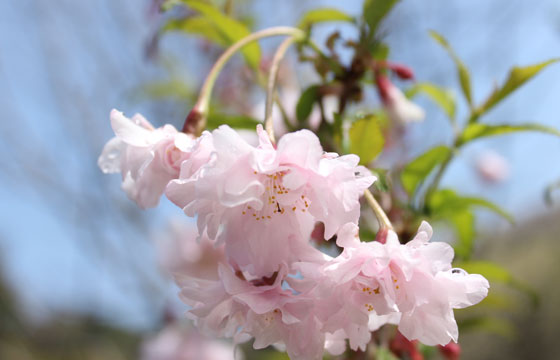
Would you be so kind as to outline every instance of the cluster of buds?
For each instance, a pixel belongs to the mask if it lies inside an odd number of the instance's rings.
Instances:
[[[413,80],[414,76],[413,71],[409,68],[403,65],[385,61],[375,62],[374,69],[375,79],[378,93],[384,107],[392,121],[398,124],[403,125],[408,123],[421,121],[426,117],[423,109],[406,98],[406,97],[391,81],[387,73],[388,70],[402,80]]]

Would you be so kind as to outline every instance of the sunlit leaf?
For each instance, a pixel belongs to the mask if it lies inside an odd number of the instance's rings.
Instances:
[[[354,122],[349,130],[350,144],[350,152],[360,156],[360,164],[367,164],[376,158],[382,151],[384,144],[384,137],[380,126],[375,116],[371,115]]]
[[[473,140],[480,138],[494,136],[523,131],[534,131],[541,132],[553,135],[560,136],[560,131],[554,128],[538,124],[503,125],[493,125],[478,123],[471,123],[465,128],[458,141],[458,145],[461,145]]]
[[[142,86],[142,92],[148,96],[152,98],[174,98],[179,99],[182,101],[189,98],[193,95],[193,90],[184,82],[175,78],[168,81],[155,82],[151,82],[146,84]]]
[[[431,172],[436,167],[446,160],[451,153],[451,149],[446,146],[437,146],[416,158],[405,167],[401,174],[401,180],[403,187],[409,195],[413,195],[417,188]]]
[[[192,9],[196,11],[214,25],[218,32],[231,44],[249,35],[251,31],[244,24],[226,15],[213,5],[207,2],[200,0],[180,0],[185,4]],[[247,45],[241,50],[248,64],[255,69],[258,68],[260,61],[260,48],[258,42],[254,42]]]
[[[388,13],[399,0],[365,0],[363,6],[363,16],[370,29],[370,33],[374,33],[377,28],[379,24]]]
[[[489,110],[502,100],[509,95],[526,82],[536,75],[547,66],[560,60],[560,58],[556,58],[540,63],[523,67],[515,67],[511,69],[507,79],[502,87],[495,90],[477,112],[479,114],[486,112]]]
[[[452,58],[456,65],[461,88],[466,99],[471,108],[473,104],[471,89],[471,85],[469,72],[467,68],[460,58],[459,58],[446,39],[442,35],[432,30],[430,32],[431,37],[435,39],[440,45],[444,47]]]
[[[161,31],[182,31],[191,34],[200,36],[216,44],[224,47],[230,44],[229,39],[222,34],[217,28],[212,21],[205,17],[196,16],[180,19],[174,19],[167,22]]]
[[[303,29],[307,28],[313,24],[320,22],[330,22],[334,21],[353,22],[353,17],[342,11],[332,8],[321,8],[309,11],[302,17],[299,23],[298,27]]]
[[[390,50],[389,46],[387,44],[379,42],[376,42],[373,46],[371,53],[372,57],[377,60],[385,60],[388,58]]]
[[[207,129],[210,130],[214,129],[224,124],[231,126],[232,128],[243,129],[255,130],[257,125],[261,122],[251,117],[239,115],[232,115],[216,113],[211,112],[207,120]]]
[[[299,123],[302,124],[307,120],[313,109],[314,104],[318,101],[318,95],[319,97],[318,89],[319,89],[318,85],[312,85],[305,90],[300,97],[296,106],[296,116]]]
[[[439,106],[452,121],[455,121],[456,111],[456,107],[455,98],[453,92],[449,90],[444,89],[434,84],[428,83],[417,83],[410,88],[406,92],[407,97],[413,97],[420,93],[422,93],[426,95]]]

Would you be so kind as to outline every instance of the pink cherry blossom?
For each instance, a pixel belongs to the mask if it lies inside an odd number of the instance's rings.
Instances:
[[[481,275],[467,274],[463,269],[452,269],[453,250],[447,243],[428,243],[433,231],[427,222],[423,222],[415,238],[405,245],[400,244],[394,231],[388,231],[387,242],[383,244],[376,242],[367,243],[361,242],[357,236],[358,230],[354,224],[347,224],[338,234],[337,244],[345,249],[342,254],[314,270],[312,266],[301,267],[303,276],[313,276],[313,272],[324,274],[323,279],[315,275],[323,285],[318,285],[316,305],[319,310],[318,315],[328,331],[332,332],[338,327],[340,336],[348,338],[352,349],[359,348],[363,349],[369,340],[367,329],[373,330],[386,323],[398,323],[399,331],[410,340],[418,340],[428,345],[444,345],[457,340],[458,332],[453,313],[453,308],[462,308],[478,303],[487,295],[489,284]]]
[[[235,271],[227,264],[219,264],[219,281],[210,281],[186,276],[177,278],[183,301],[192,307],[188,314],[204,333],[219,336],[233,337],[237,341],[243,341],[250,337],[255,339],[253,345],[256,350],[272,345],[276,345],[285,348],[291,359],[311,360],[322,358],[324,346],[324,334],[321,330],[321,324],[313,314],[314,299],[304,294],[300,294],[285,286],[288,280],[286,267],[284,266],[270,277],[254,278],[239,270]]]
[[[161,267],[171,274],[188,274],[194,277],[214,280],[218,279],[218,264],[226,261],[223,245],[217,246],[204,234],[200,237],[196,225],[192,219],[184,220],[175,219],[170,222],[168,232],[162,236],[160,233],[156,240],[156,247],[158,251],[158,259]]]
[[[179,179],[171,181],[166,190],[168,198],[183,209],[188,216],[196,216],[200,233],[207,232],[210,238],[225,242],[226,252],[230,263],[257,275],[269,275],[278,270],[279,264],[308,260],[314,253],[308,251],[309,238],[316,221],[325,223],[325,238],[329,239],[347,222],[357,223],[360,213],[359,196],[376,180],[367,169],[358,165],[359,159],[356,155],[339,156],[331,153],[324,153],[316,136],[309,131],[304,130],[284,135],[274,148],[266,132],[258,125],[259,143],[258,147],[251,146],[232,129],[226,126],[222,126],[211,133],[213,149],[209,162],[193,174],[183,171],[191,162],[185,160]]]
[[[195,145],[202,143],[191,136],[177,131],[171,124],[155,129],[145,118],[138,114],[134,115],[131,119],[127,118],[120,112],[116,110],[111,110],[111,124],[116,136],[106,144],[101,155],[98,160],[98,165],[104,173],[115,173],[120,172],[122,176],[122,187],[131,200],[135,201],[141,208],[155,207],[170,180],[178,177],[181,163],[189,157]],[[191,167],[195,168],[205,161],[204,156],[205,151],[197,150],[201,154],[191,161]]]
[[[140,359],[145,360],[241,360],[242,356],[238,351],[237,355],[232,344],[202,336],[191,326],[185,324],[173,323],[167,326],[154,336],[143,342],[140,353]]]
[[[499,183],[505,181],[508,177],[510,173],[510,166],[508,160],[498,153],[494,151],[488,150],[478,156],[476,160],[476,169],[481,178],[486,181],[490,183]]]

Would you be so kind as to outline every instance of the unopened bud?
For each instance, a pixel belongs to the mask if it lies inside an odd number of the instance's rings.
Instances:
[[[191,134],[196,136],[200,135],[198,129],[202,120],[202,114],[198,111],[196,107],[190,111],[185,120],[184,127],[183,125],[182,132],[183,132],[187,134]]]
[[[406,357],[412,360],[423,360],[424,358],[421,352],[419,351],[417,346],[418,342],[417,340],[408,340],[401,332],[397,331],[394,338],[391,341],[389,345],[390,350],[396,355],[400,357]]]
[[[414,74],[411,68],[408,67],[404,65],[391,63],[389,64],[388,65],[389,69],[395,73],[398,77],[404,80],[409,80],[414,79]]]
[[[451,342],[444,346],[439,345],[438,347],[441,353],[445,358],[447,360],[458,360],[460,356],[461,350],[461,348],[459,344],[454,342]]]
[[[376,75],[376,83],[381,100],[386,104],[390,101],[389,91],[393,85],[387,76],[379,73],[377,74]]]
[[[381,244],[385,244],[386,242],[388,233],[388,229],[385,227],[381,227],[378,231],[374,240],[380,242]]]

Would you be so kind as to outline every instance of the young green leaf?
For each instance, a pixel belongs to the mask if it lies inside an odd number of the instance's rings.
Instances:
[[[332,8],[321,8],[312,10],[304,14],[299,23],[298,27],[302,29],[307,29],[313,24],[321,22],[330,22],[334,21],[351,22],[353,21],[353,17],[339,10]]]
[[[511,223],[514,223],[514,218],[507,212],[491,202],[482,198],[472,197],[464,197],[457,194],[452,190],[448,189],[442,189],[432,194],[429,200],[428,206],[433,217],[444,217],[448,214],[470,210],[471,208],[476,206],[485,208],[503,217]]]
[[[459,212],[450,213],[446,216],[446,220],[454,227],[457,235],[457,241],[454,245],[455,254],[462,259],[469,259],[472,253],[473,249],[475,233],[474,226],[475,228],[474,214],[469,210],[457,211]]]
[[[469,72],[467,68],[462,61],[457,55],[448,42],[444,37],[435,31],[430,30],[430,36],[434,39],[443,47],[444,47],[452,58],[456,65],[461,88],[466,99],[468,103],[471,108],[473,107],[473,103],[471,89],[470,77]]]
[[[418,157],[408,164],[403,170],[401,174],[401,181],[404,189],[409,195],[413,195],[418,187],[431,172],[434,168],[442,163],[451,155],[451,148],[442,145],[433,148]]]
[[[231,115],[216,113],[211,112],[207,120],[207,129],[211,130],[216,128],[223,124],[227,124],[233,128],[255,130],[256,126],[261,122],[251,117],[239,115]]]
[[[556,58],[540,63],[523,67],[516,67],[512,68],[506,81],[502,87],[495,90],[481,107],[480,109],[477,109],[477,116],[488,111],[498,103],[513,92],[522,85],[536,75],[547,66],[560,60],[560,58]]]
[[[223,36],[221,32],[216,27],[212,21],[205,17],[199,16],[194,16],[181,19],[173,19],[167,22],[162,29],[162,32],[171,31],[180,31],[195,35],[200,36],[216,44],[224,47],[230,44],[229,39]]]
[[[470,123],[464,130],[457,142],[459,146],[476,139],[486,137],[499,135],[522,131],[535,131],[560,136],[560,131],[554,128],[553,128],[538,124],[503,125],[493,125],[478,123]]]
[[[363,6],[363,16],[370,29],[370,34],[374,34],[379,24],[388,13],[399,0],[365,0]]]
[[[312,85],[305,90],[300,97],[296,106],[296,117],[299,123],[303,125],[311,113],[313,109],[314,104],[318,101],[319,91],[318,93],[319,85]]]
[[[375,116],[371,115],[354,122],[349,130],[350,146],[350,152],[360,156],[360,164],[367,164],[376,158],[381,152],[383,148],[385,140],[380,126]]]
[[[417,83],[410,88],[406,92],[407,97],[411,98],[415,96],[420,93],[425,94],[441,108],[452,122],[455,122],[456,111],[456,107],[455,98],[453,92],[449,90],[440,87],[434,84],[428,83]]]
[[[181,1],[199,13],[210,22],[214,25],[217,30],[223,37],[229,41],[228,45],[234,43],[250,34],[250,30],[242,23],[224,14],[217,8],[211,4],[200,0],[183,0]],[[254,69],[258,69],[260,61],[260,48],[258,42],[254,42],[247,45],[241,50],[248,64]]]
[[[375,359],[380,360],[398,360],[399,358],[394,355],[388,348],[384,347],[378,347],[375,354]]]

